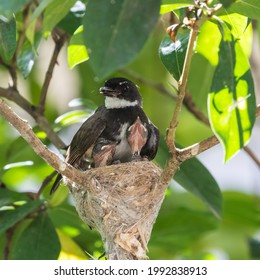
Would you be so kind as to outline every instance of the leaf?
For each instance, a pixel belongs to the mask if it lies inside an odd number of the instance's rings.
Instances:
[[[30,201],[23,205],[15,208],[15,210],[10,210],[0,211],[0,234],[4,232],[8,229],[15,225],[18,222],[28,215],[30,213],[37,209],[42,203],[42,202],[38,200],[36,201]]]
[[[71,238],[64,234],[61,230],[57,230],[58,235],[61,243],[61,251],[59,256],[59,260],[86,260],[87,258],[87,256],[77,243]]]
[[[80,26],[75,32],[70,40],[68,47],[68,60],[69,68],[71,69],[75,67],[77,65],[85,61],[89,58],[86,47],[83,42],[83,38],[82,34],[83,30],[83,26]]]
[[[21,10],[30,0],[18,0],[20,1],[14,0],[0,0],[0,15],[6,17],[7,19],[11,19],[13,15],[14,14]]]
[[[24,78],[27,78],[31,71],[33,67],[35,59],[37,55],[36,51],[37,51],[39,45],[42,37],[40,33],[37,33],[34,40],[33,39],[34,45],[30,45],[32,44],[28,41],[26,41],[23,45],[20,53],[18,57],[18,67],[21,71],[23,75]]]
[[[178,81],[181,75],[185,58],[188,42],[189,38],[189,34],[187,33],[185,34],[179,34],[178,33],[176,42],[173,42],[171,38],[168,36],[164,38],[160,45],[159,50],[160,59],[161,59],[163,63],[167,70],[171,73],[174,78],[174,79]]]
[[[252,258],[252,259],[259,260],[260,258],[260,240],[255,238],[250,238],[248,242],[249,244],[250,254]]]
[[[224,7],[228,7],[229,6],[238,0],[219,0],[219,2],[223,4]]]
[[[11,60],[15,52],[16,48],[16,23],[14,17],[7,21],[3,20],[0,16],[0,54],[2,54],[3,58],[8,62]]]
[[[52,223],[50,219],[46,213],[42,213],[37,216],[21,234],[15,244],[12,248],[10,255],[10,259],[23,260],[54,260],[58,258],[60,251],[60,244],[58,236]]]
[[[13,168],[17,168],[27,166],[32,166],[34,164],[33,161],[25,161],[21,162],[18,162],[7,164],[3,167],[3,170],[8,170]]]
[[[245,16],[250,18],[253,19],[259,20],[260,16],[260,1],[258,0],[239,0],[237,1],[227,8],[227,12],[230,14],[234,13],[238,13]]]
[[[160,14],[162,14],[175,10],[179,9],[193,5],[194,5],[194,2],[191,0],[182,0],[177,2],[179,3],[172,4],[173,1],[165,0],[161,2],[163,3],[162,4],[160,10]]]
[[[0,187],[0,207],[11,205],[16,202],[21,201],[27,201],[28,199],[28,197],[26,195],[12,191],[11,191],[7,189],[1,189]],[[1,217],[1,213],[0,215]]]
[[[215,71],[210,92],[208,99],[208,108],[211,126],[215,134],[222,144],[225,150],[225,162],[237,153],[242,148],[246,145],[250,138],[255,119],[255,112],[256,108],[254,86],[249,63],[240,45],[239,41],[235,41],[233,36],[229,30],[223,25],[219,25],[223,36],[219,49],[218,58],[218,65]]]
[[[76,110],[69,112],[65,113],[57,118],[54,123],[62,126],[67,126],[81,121],[89,115],[89,113],[85,111],[81,110]]]
[[[67,15],[77,0],[65,0],[61,2],[60,0],[53,0],[46,8],[44,13],[43,28],[44,33],[48,33],[51,32],[54,27]]]
[[[62,29],[66,32],[72,36],[77,29],[82,25],[82,19],[85,13],[86,9],[86,8],[85,4],[79,1],[77,1],[74,6],[70,9],[69,13],[59,22],[57,26]]]
[[[114,71],[121,68],[132,61],[141,50],[154,27],[157,22],[159,14],[160,0],[151,0],[148,5],[145,1],[131,0],[111,1],[103,0],[97,1],[89,1],[87,7],[83,23],[84,27],[84,37],[90,58],[89,62],[95,73],[100,79],[106,77]]]
[[[214,215],[220,219],[222,212],[222,197],[220,189],[216,181],[204,165],[196,158],[193,158],[188,160],[181,164],[179,171],[175,174],[174,179],[184,188],[188,191],[192,193],[203,201],[207,205]]]
[[[196,158],[192,158],[182,163],[179,170],[175,175],[173,179],[179,183],[183,188],[192,193],[199,198],[202,202],[206,204],[216,217],[220,218],[222,211],[222,197],[221,192],[217,183],[213,177],[204,165]],[[159,164],[163,166],[168,158],[168,149],[166,145],[167,144],[160,140],[159,151],[160,157],[156,157]]]

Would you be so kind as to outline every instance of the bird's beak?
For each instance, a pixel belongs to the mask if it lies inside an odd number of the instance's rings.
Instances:
[[[106,96],[112,97],[116,97],[121,94],[121,92],[117,90],[107,87],[101,87],[100,89],[100,93]]]

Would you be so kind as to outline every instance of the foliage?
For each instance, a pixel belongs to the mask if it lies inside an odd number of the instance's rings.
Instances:
[[[158,154],[155,161],[163,167],[169,156],[164,137],[176,100],[177,82],[181,78],[189,37],[189,27],[182,24],[187,15],[187,7],[195,3],[191,0],[174,1],[170,0],[153,0],[148,5],[143,1],[131,0],[113,1],[86,1],[66,0],[61,4],[59,0],[41,0],[38,6],[35,1],[0,0],[0,72],[9,72],[13,82],[13,88],[19,89],[20,81],[27,84],[27,97],[35,108],[44,107],[53,130],[71,138],[71,133],[67,128],[85,119],[102,100],[93,93],[108,78],[116,75],[125,76],[140,83],[144,99],[144,108],[151,119],[160,129],[162,136]],[[251,19],[260,19],[260,2],[252,0],[236,1],[206,1],[211,8],[224,6],[202,24],[199,32],[190,70],[188,84],[188,92],[197,110],[208,116],[211,127],[201,125],[199,120],[185,110],[182,111],[180,129],[177,133],[177,142],[182,146],[190,145],[213,134],[219,138],[225,152],[225,160],[229,160],[248,143],[255,121],[256,109],[254,85],[248,59],[250,52],[252,29]],[[43,181],[52,171],[10,127],[1,117],[0,122],[0,147],[2,155],[0,159],[0,254],[2,258],[19,259],[84,259],[89,258],[85,251],[98,258],[103,252],[102,244],[97,233],[81,222],[72,204],[66,188],[62,187],[50,198],[48,187],[38,192]],[[173,180],[189,192],[178,191],[173,187],[169,188],[149,245],[149,254],[152,259],[204,259],[219,258],[214,250],[232,259],[260,258],[259,242],[254,236],[259,229],[259,198],[237,192],[224,192],[222,197],[218,183],[198,159],[194,158],[184,162]],[[66,41],[68,66],[81,80],[81,90],[76,93],[69,112],[59,111],[51,101],[45,99],[48,88],[48,74],[43,85],[37,80],[40,47],[52,37],[55,43],[54,58]],[[47,137],[47,132],[41,127],[36,118],[35,133],[48,147],[59,146]],[[174,39],[165,34],[164,29],[173,23],[170,18],[177,18],[180,22]],[[8,87],[8,78],[1,80],[0,96],[8,98],[1,93],[1,89]],[[49,96],[56,95],[56,100],[63,99],[62,92],[50,92]],[[208,13],[195,5],[191,17],[197,12]],[[165,96],[154,86],[163,83]],[[17,85],[16,69],[22,74]],[[49,75],[54,70],[49,67]],[[164,25],[158,18],[163,18]],[[190,112],[189,106],[184,104]],[[183,134],[181,127],[185,127]]]

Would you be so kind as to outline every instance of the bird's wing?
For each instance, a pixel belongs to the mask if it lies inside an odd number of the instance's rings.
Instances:
[[[159,141],[160,135],[159,131],[157,127],[153,125],[153,124],[149,119],[149,129],[148,127],[149,132],[148,139],[146,144],[143,148],[141,152],[142,157],[143,156],[147,156],[149,160],[153,160],[156,155],[158,148]]]
[[[74,162],[75,163],[80,160],[87,150],[94,144],[105,128],[106,127],[106,123],[105,119],[104,114],[105,107],[101,106],[103,107],[98,108],[94,114],[85,121],[76,133],[73,138],[69,147],[67,156],[66,160],[69,164],[74,165]]]

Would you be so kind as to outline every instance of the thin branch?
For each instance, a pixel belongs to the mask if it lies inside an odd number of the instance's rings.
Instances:
[[[166,136],[166,142],[169,148],[170,153],[172,154],[174,153],[176,149],[174,141],[175,141],[175,135],[178,124],[178,119],[181,109],[185,95],[187,83],[188,76],[190,68],[191,60],[193,53],[194,46],[197,36],[198,31],[199,29],[197,25],[195,25],[191,30],[185,58],[182,75],[181,75],[179,83],[179,92],[174,112]]]
[[[16,90],[17,89],[11,88],[4,88],[0,87],[0,97],[3,97],[15,103],[23,109],[30,115],[33,117],[39,126],[47,135],[47,136],[50,140],[57,148],[61,149],[65,147],[66,146],[62,140],[59,137],[53,130],[50,124],[47,119],[36,111],[35,107]]]
[[[37,137],[32,130],[30,126],[27,121],[22,120],[9,106],[7,106],[4,100],[0,99],[0,112],[7,121],[15,127],[20,134],[30,145],[36,153],[61,174],[69,178],[74,182],[78,183],[80,185],[84,185],[84,173],[74,168],[66,163],[62,160],[54,153],[47,148]]]
[[[40,114],[43,115],[45,110],[45,106],[47,95],[48,90],[53,73],[55,65],[57,64],[57,59],[60,52],[67,38],[67,35],[64,33],[63,35],[59,36],[59,34],[54,35],[56,36],[54,40],[55,41],[55,45],[53,53],[47,70],[45,75],[45,79],[42,87],[40,99],[38,108],[37,109]]]

